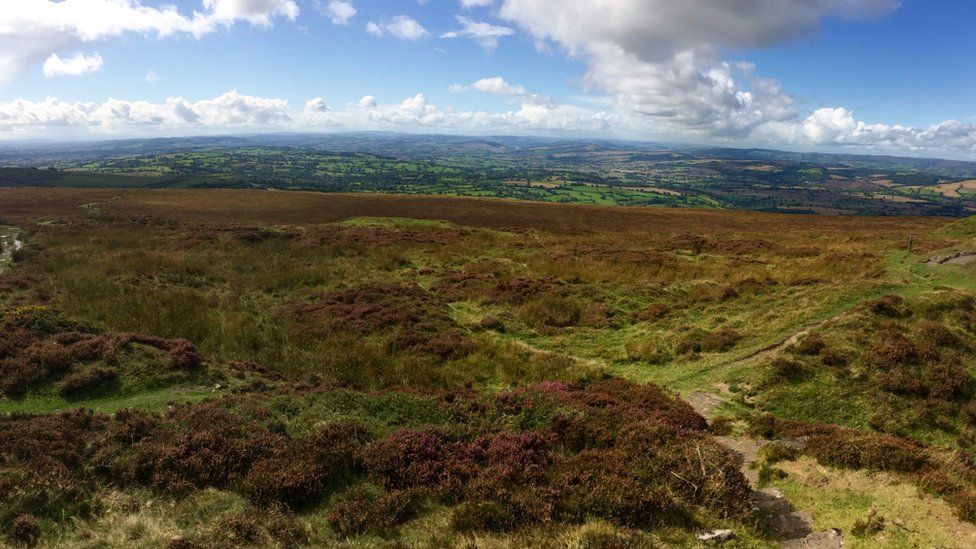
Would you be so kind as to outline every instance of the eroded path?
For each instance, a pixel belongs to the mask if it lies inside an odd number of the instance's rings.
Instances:
[[[805,548],[816,549],[832,549],[844,547],[844,536],[837,529],[815,532],[813,526],[813,513],[808,510],[797,510],[789,500],[776,488],[759,488],[758,470],[755,466],[759,459],[759,451],[764,442],[750,437],[736,436],[734,437],[716,437],[717,440],[735,453],[740,470],[753,488],[750,498],[754,506],[763,518],[767,531],[784,547],[795,549]],[[684,398],[700,414],[710,421],[714,418],[716,409],[724,402],[723,398],[715,394],[700,392],[693,392]]]

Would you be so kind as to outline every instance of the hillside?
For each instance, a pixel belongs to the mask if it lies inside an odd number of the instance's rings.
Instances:
[[[466,198],[223,190],[2,189],[0,195],[4,247],[23,242],[0,269],[0,431],[6,443],[0,462],[0,522],[8,539],[71,547],[125,544],[179,547],[243,545],[376,545],[597,546],[695,545],[703,531],[732,529],[731,547],[766,547],[793,540],[870,547],[963,546],[976,541],[976,469],[973,465],[976,284],[968,254],[976,248],[972,222],[932,218],[801,216],[701,209],[594,207]]]

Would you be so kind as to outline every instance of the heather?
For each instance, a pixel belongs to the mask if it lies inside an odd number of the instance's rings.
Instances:
[[[925,219],[819,217],[695,210],[589,208],[486,200],[220,191],[38,191],[0,190],[0,219],[19,227],[24,244],[0,273],[0,532],[4,543],[58,547],[429,546],[655,547],[693,545],[704,530],[732,529],[731,547],[767,547],[808,533],[778,531],[777,519],[799,516],[814,535],[838,529],[848,543],[868,547],[945,545],[943,522],[964,535],[973,532],[976,435],[976,289],[971,266],[928,266],[929,256],[972,246],[968,224]],[[763,509],[763,496],[793,511]]]

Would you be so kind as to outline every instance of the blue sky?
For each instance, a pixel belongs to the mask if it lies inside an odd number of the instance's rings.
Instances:
[[[0,139],[103,137],[278,131],[337,131],[367,129],[450,133],[584,135],[812,150],[843,150],[976,158],[976,65],[970,61],[976,52],[976,3],[965,0],[685,0],[384,0],[0,0]],[[442,37],[467,25],[474,31],[454,38]]]

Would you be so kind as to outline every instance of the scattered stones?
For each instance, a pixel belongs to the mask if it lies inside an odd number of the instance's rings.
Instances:
[[[958,251],[945,255],[931,258],[926,263],[927,266],[932,267],[950,264],[953,265],[967,265],[976,261],[976,251],[971,250],[967,251]]]

